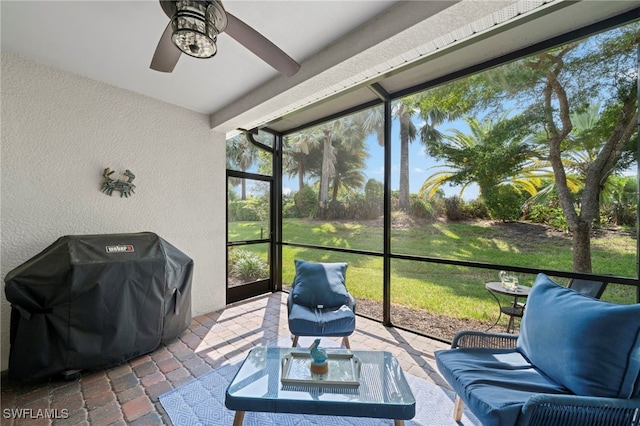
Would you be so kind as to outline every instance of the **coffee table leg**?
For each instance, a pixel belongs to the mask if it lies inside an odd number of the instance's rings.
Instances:
[[[404,420],[400,420],[396,419],[394,421],[394,426],[404,426]]]
[[[233,426],[242,426],[245,414],[245,412],[243,411],[236,411],[234,419]]]

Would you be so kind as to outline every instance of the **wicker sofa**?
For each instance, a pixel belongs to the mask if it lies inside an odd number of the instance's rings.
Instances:
[[[436,361],[440,372],[457,393],[454,415],[455,421],[460,421],[464,403],[481,420],[484,426],[525,425],[558,426],[613,425],[640,426],[640,304],[620,305],[599,301],[557,284],[544,274],[539,274],[529,296],[519,335],[464,331],[456,335],[449,350],[436,352]]]

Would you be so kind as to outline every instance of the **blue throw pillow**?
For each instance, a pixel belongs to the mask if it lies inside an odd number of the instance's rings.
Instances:
[[[310,307],[337,307],[347,303],[349,298],[345,283],[347,263],[314,263],[295,259],[296,274],[293,282],[292,295],[294,303]]]
[[[536,367],[552,379],[578,395],[619,398],[634,398],[640,396],[640,304],[621,305],[600,301],[559,285],[543,274],[539,274],[529,295],[522,321],[517,345],[519,350]]]

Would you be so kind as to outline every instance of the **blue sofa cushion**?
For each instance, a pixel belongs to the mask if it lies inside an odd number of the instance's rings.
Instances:
[[[559,285],[543,274],[538,274],[529,296],[520,329],[517,347],[530,362],[551,378],[578,395],[619,398],[631,398],[640,396],[640,304],[620,305],[594,299]]]
[[[349,297],[345,282],[347,263],[314,263],[296,259],[295,262],[296,273],[293,284],[292,293],[294,304],[298,304],[315,308],[338,307],[348,303]]]
[[[288,316],[289,328],[292,334],[298,336],[335,336],[342,337],[351,335],[355,329],[355,315],[353,311],[345,305],[338,307],[318,309],[320,308],[311,308],[293,303]]]
[[[569,394],[569,390],[551,380],[534,367],[516,349],[498,349],[475,348],[471,349],[456,349],[437,351],[435,355],[438,369],[484,426],[515,425],[523,405],[533,395],[538,393]]]

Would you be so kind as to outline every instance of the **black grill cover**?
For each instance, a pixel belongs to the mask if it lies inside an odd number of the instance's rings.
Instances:
[[[5,278],[5,294],[12,306],[9,369],[9,377],[13,379],[38,378],[77,369],[97,369],[119,364],[137,356],[153,351],[161,344],[175,338],[188,327],[191,321],[191,288],[193,260],[154,233],[128,234],[63,236],[39,254],[7,274]]]

